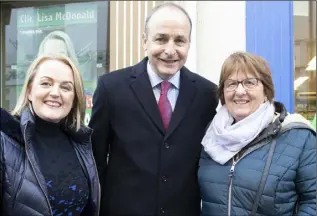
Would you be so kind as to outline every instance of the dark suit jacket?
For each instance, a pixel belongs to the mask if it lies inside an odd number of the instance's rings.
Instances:
[[[92,117],[89,126],[94,130],[92,139],[94,154],[97,165],[102,189],[101,216],[123,215],[134,216],[168,215],[173,216],[198,216],[200,212],[200,197],[197,176],[198,161],[201,148],[201,142],[207,125],[215,115],[218,103],[217,88],[215,84],[183,67],[180,72],[180,90],[168,131],[164,130],[158,107],[149,79],[146,68],[148,59],[147,57],[135,66],[129,67],[103,75],[99,78],[98,83],[93,99]],[[109,152],[109,163],[106,159]]]

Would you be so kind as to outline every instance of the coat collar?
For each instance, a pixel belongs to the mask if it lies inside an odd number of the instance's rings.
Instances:
[[[275,114],[273,122],[266,128],[261,132],[257,138],[253,140],[251,145],[259,142],[262,140],[275,137],[283,133],[288,130],[295,128],[302,128],[311,130],[315,135],[316,133],[309,125],[305,124],[305,120],[301,119],[304,117],[298,118],[297,115],[299,114],[292,114],[288,113],[283,103],[277,102],[279,101],[274,101],[275,110]],[[295,116],[297,120],[292,120]]]
[[[156,100],[154,96],[152,87],[149,78],[147,71],[147,67],[148,57],[145,57],[141,62],[136,65],[132,67],[132,71],[130,77],[130,86],[135,94],[140,103],[145,111],[149,116],[154,123],[159,129],[163,133],[165,133]],[[172,117],[169,128],[165,137],[167,138],[176,128],[183,118],[192,101],[194,100],[197,89],[195,85],[196,79],[192,74],[186,67],[182,67],[180,71],[180,78],[179,95],[173,112]]]
[[[24,143],[24,138],[23,134],[26,130],[29,136],[34,134],[35,125],[34,120],[34,116],[30,109],[26,109],[22,112],[20,117],[13,116],[8,112],[5,109],[1,108],[1,131],[21,144]],[[63,126],[63,130],[71,137],[71,139],[77,143],[83,144],[87,144],[90,140],[90,136],[93,130],[85,126],[82,126],[79,131],[74,131]]]

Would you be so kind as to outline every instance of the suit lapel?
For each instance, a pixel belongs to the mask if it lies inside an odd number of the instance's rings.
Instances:
[[[132,69],[131,75],[130,86],[145,111],[154,123],[159,129],[162,133],[166,133],[164,131],[163,125],[159,111],[158,107],[153,91],[147,72],[147,62],[148,58],[146,56],[139,64],[135,65]]]
[[[171,134],[179,124],[185,115],[186,112],[195,97],[196,91],[195,80],[191,78],[190,78],[188,70],[184,67],[181,71],[180,78],[180,88],[179,93],[175,107],[172,116],[167,133],[165,138],[166,138],[171,135]]]

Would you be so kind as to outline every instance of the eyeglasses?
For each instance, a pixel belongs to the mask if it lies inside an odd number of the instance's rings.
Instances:
[[[258,85],[258,82],[261,81],[257,78],[248,78],[241,81],[234,80],[228,79],[230,80],[225,81],[224,86],[224,90],[227,91],[232,91],[236,90],[240,83],[241,83],[245,90],[251,90],[255,89]]]

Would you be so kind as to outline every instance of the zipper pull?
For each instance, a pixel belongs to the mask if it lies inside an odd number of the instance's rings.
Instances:
[[[236,164],[233,164],[230,169],[229,177],[230,175],[232,178],[233,172],[234,174],[235,165]]]
[[[229,176],[229,185],[230,183],[231,182],[234,171],[235,167],[235,163],[234,162],[230,169]]]

